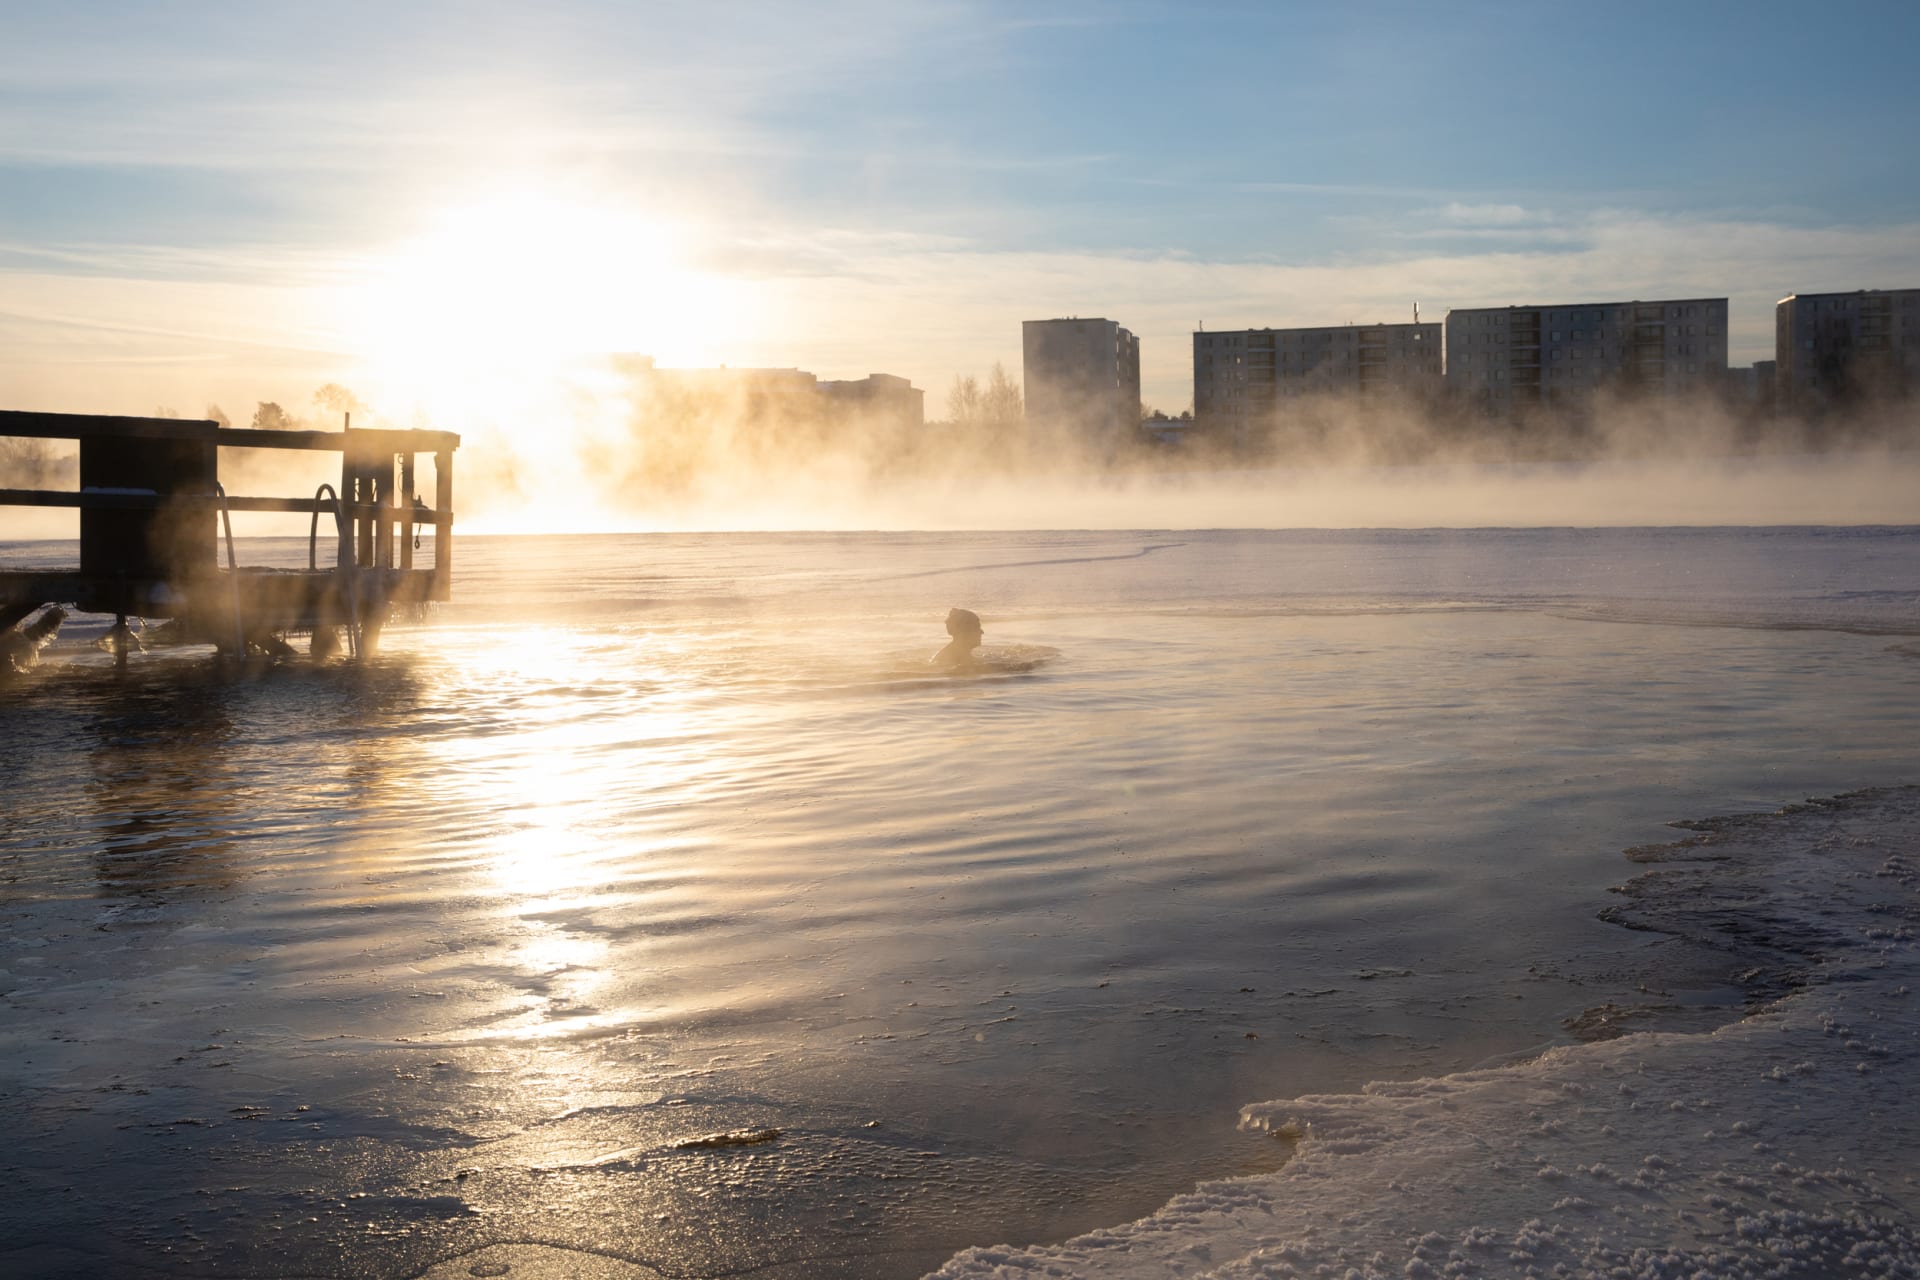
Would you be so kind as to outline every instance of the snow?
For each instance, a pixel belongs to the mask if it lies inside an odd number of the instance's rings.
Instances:
[[[941,1277],[1409,1277],[1469,1276],[1744,1277],[1920,1274],[1920,1190],[1915,1183],[1920,1107],[1907,1089],[1920,1036],[1912,989],[1920,984],[1920,787],[1862,792],[1770,813],[1686,824],[1695,834],[1675,844],[1631,851],[1653,868],[1622,887],[1608,919],[1715,949],[1756,997],[1745,1017],[1705,1034],[1650,1031],[1554,1049],[1521,1064],[1245,1107],[1242,1122],[1294,1145],[1292,1158],[1275,1173],[1204,1184],[1145,1219],[1045,1248],[971,1248],[934,1273]]]

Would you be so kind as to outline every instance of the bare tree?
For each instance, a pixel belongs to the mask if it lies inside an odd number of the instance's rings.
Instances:
[[[947,397],[948,420],[958,427],[974,427],[981,421],[983,405],[981,389],[976,378],[971,375],[956,376]]]
[[[1020,387],[1013,382],[1000,362],[996,362],[991,370],[987,387],[980,397],[980,416],[986,426],[997,432],[1011,431],[1021,425],[1024,419],[1024,403]]]
[[[27,438],[19,439],[0,438],[0,485],[11,487],[38,487],[44,484],[69,482],[77,467],[77,458],[63,458],[56,453],[51,441]]]
[[[364,411],[366,407],[350,390],[339,384],[330,382],[317,389],[313,395],[313,401],[320,408],[336,414],[345,414]]]

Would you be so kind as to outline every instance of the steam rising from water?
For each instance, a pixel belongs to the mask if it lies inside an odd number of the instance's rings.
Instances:
[[[1019,477],[920,477],[882,489],[860,490],[843,471],[827,468],[786,476],[777,488],[741,478],[704,487],[697,501],[672,500],[650,508],[643,504],[608,512],[609,528],[686,530],[877,529],[1368,528],[1822,524],[1905,524],[1920,518],[1920,459],[1910,454],[1669,461],[1245,469]],[[485,528],[541,528],[537,503],[525,522],[510,515],[480,517]]]
[[[1228,442],[1201,435],[1181,446],[1149,448],[1131,442],[1042,447],[1018,421],[902,427],[875,417],[835,417],[811,403],[712,381],[695,396],[619,376],[576,388],[565,402],[570,429],[541,434],[537,447],[501,434],[471,436],[461,456],[462,508],[483,531],[1335,527],[1906,523],[1920,517],[1920,464],[1911,417],[1892,413],[1816,422],[1754,418],[1710,397],[1682,402],[1607,400],[1587,415],[1506,426],[1411,402],[1320,400],[1261,438]]]
[[[1434,406],[1331,398],[1309,403],[1261,437],[1228,443],[1200,436],[1178,447],[1038,448],[1019,421],[913,426],[826,410],[820,403],[718,378],[667,392],[615,364],[576,369],[554,385],[541,410],[483,422],[411,421],[464,433],[456,464],[456,508],[463,532],[1118,528],[1362,528],[1914,523],[1920,519],[1920,454],[1911,411],[1809,422],[1742,415],[1718,400],[1603,402],[1584,417],[1495,426]],[[230,493],[307,495],[338,466],[334,455],[222,449],[222,474]],[[70,445],[0,440],[0,487],[71,487],[75,471]],[[0,508],[0,538],[73,537],[76,521],[70,512]],[[248,515],[235,521],[242,535],[305,535],[307,517]],[[423,459],[419,486],[431,495],[430,461]],[[357,420],[391,426],[373,412]]]

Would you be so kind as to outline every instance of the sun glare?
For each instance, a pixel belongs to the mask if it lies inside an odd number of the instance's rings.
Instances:
[[[515,411],[550,399],[556,379],[584,359],[620,352],[642,352],[668,362],[702,363],[725,321],[738,328],[740,283],[693,269],[682,231],[650,215],[619,207],[533,194],[515,194],[449,207],[431,221],[428,231],[380,259],[349,323],[384,403],[399,400],[436,416]]]

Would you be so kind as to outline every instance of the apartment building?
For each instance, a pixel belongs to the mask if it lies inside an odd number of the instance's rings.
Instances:
[[[842,408],[847,416],[873,427],[911,432],[925,426],[924,391],[915,387],[904,377],[882,373],[874,373],[862,380],[823,380],[818,383],[818,391],[827,401]]]
[[[1138,337],[1113,320],[1068,318],[1023,322],[1023,392],[1029,433],[1048,442],[1111,451],[1138,437],[1141,411]]]
[[[1802,412],[1821,410],[1880,396],[1907,395],[1920,388],[1920,288],[1791,295],[1776,304],[1776,392],[1781,407]]]
[[[924,392],[902,377],[877,372],[859,380],[820,380],[815,374],[796,368],[659,368],[649,356],[622,355],[614,363],[648,399],[648,413],[744,428],[763,428],[777,433],[801,427],[915,430],[924,425]]]
[[[1451,310],[1445,328],[1445,382],[1456,397],[1495,416],[1519,415],[1540,408],[1570,408],[1586,403],[1603,387],[1626,393],[1669,395],[1718,388],[1727,368],[1728,302],[1725,297],[1641,301],[1574,303]]]
[[[1729,367],[1724,386],[1726,403],[1734,409],[1754,414],[1772,414],[1776,400],[1776,362],[1771,360],[1756,362],[1748,367]]]
[[[1371,395],[1388,392],[1426,396],[1442,386],[1442,325],[1435,322],[1198,332],[1193,335],[1194,418],[1213,438],[1241,446],[1282,424],[1290,406],[1314,397]]]

